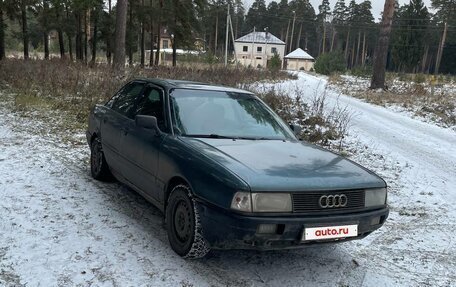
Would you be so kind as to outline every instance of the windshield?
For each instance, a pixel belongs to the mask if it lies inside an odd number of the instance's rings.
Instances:
[[[170,94],[173,125],[176,134],[186,136],[220,138],[262,139],[295,140],[295,137],[278,116],[275,115],[268,107],[255,97],[249,94],[220,91],[194,90],[185,89],[176,89]]]

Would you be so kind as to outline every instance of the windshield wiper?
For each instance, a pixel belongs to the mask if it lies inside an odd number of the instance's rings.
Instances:
[[[187,135],[182,135],[187,137],[204,138],[224,139],[243,140],[284,140],[280,138],[260,137],[254,137],[234,136],[227,136],[215,134],[185,134]]]
[[[182,136],[184,136],[188,137],[203,138],[207,138],[224,139],[238,139],[238,137],[229,136],[225,136],[216,134],[186,134]]]

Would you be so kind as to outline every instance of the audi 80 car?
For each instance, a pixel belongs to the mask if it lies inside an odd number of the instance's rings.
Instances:
[[[105,104],[95,106],[90,115],[87,138],[91,151],[91,174],[97,180],[107,180],[114,177],[143,196],[165,214],[166,226],[170,245],[178,255],[188,258],[201,258],[212,249],[284,249],[363,238],[382,226],[388,216],[387,189],[385,181],[369,170],[341,156],[311,144],[298,140],[294,133],[295,126],[284,123],[264,102],[248,91],[206,84],[175,80],[142,79],[129,82]]]

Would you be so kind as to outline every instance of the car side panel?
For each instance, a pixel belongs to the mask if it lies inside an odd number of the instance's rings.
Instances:
[[[152,197],[157,200],[159,199],[159,190],[156,178],[158,167],[158,156],[161,143],[165,135],[157,136],[153,130],[141,128],[136,126],[134,120],[129,121],[125,122],[121,132],[120,154],[124,167],[122,171],[125,178],[138,188]]]
[[[120,146],[120,142],[121,128],[126,118],[108,108],[106,108],[100,124],[100,130],[102,146],[105,156],[107,162],[111,169],[113,169],[117,172],[122,172],[122,162],[119,154]]]

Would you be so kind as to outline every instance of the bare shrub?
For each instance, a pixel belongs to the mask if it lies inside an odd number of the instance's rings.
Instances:
[[[293,92],[283,91],[271,88],[254,89],[263,91],[255,93],[272,108],[285,122],[299,125],[302,129],[298,136],[303,140],[332,148],[336,148],[340,151],[342,147],[343,140],[347,134],[351,115],[347,108],[343,108],[338,105],[331,107],[328,106],[327,95],[327,88],[321,93],[317,92],[309,99],[305,97],[305,91],[300,87],[296,86]]]

